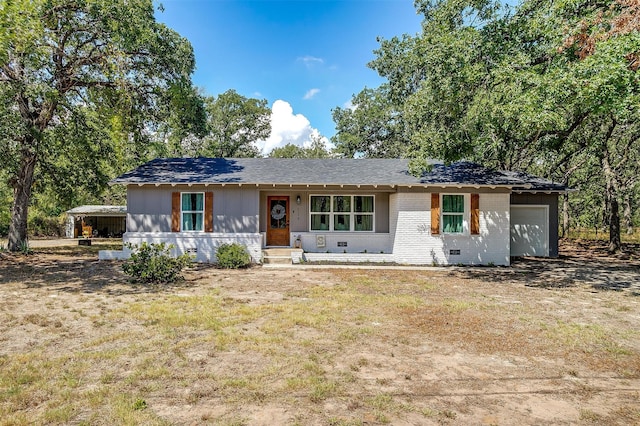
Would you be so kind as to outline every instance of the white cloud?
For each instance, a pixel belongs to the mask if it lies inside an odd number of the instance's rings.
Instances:
[[[272,132],[268,139],[256,142],[257,146],[261,151],[263,155],[267,155],[275,148],[290,144],[306,147],[310,146],[312,136],[320,134],[318,130],[312,127],[308,119],[303,114],[294,114],[293,109],[289,103],[283,100],[276,100],[272,106],[271,121]],[[325,137],[323,138],[326,147],[332,147],[330,141]]]
[[[313,88],[308,91],[305,94],[303,98],[305,100],[309,100],[313,98],[314,96],[320,92],[320,89],[316,88]]]
[[[357,106],[353,104],[351,99],[342,104],[344,109],[350,109],[348,110],[355,111],[357,108]]]
[[[298,57],[297,60],[301,62],[306,66],[308,67],[312,67],[316,65],[320,65],[324,64],[324,60],[321,58],[316,57],[308,55],[303,57]]]
[[[312,129],[312,131],[308,140],[304,142],[303,142],[302,146],[305,148],[310,148],[312,143],[312,137],[315,138],[320,137],[324,145],[327,150],[331,150],[336,147],[335,146],[330,140],[330,139],[324,136],[321,136],[319,130],[317,129]]]

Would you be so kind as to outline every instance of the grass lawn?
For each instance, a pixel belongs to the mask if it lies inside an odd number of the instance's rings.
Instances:
[[[522,261],[509,268],[444,268],[433,271],[273,269],[254,268],[241,271],[223,271],[201,265],[187,272],[185,282],[166,288],[151,288],[129,284],[116,262],[97,262],[95,252],[74,248],[42,249],[29,256],[0,255],[0,425],[55,424],[143,424],[298,425],[443,424],[640,424],[640,264],[634,259],[593,259],[579,253],[556,262]]]

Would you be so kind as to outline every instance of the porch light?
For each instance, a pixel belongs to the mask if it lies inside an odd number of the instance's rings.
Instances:
[[[296,204],[299,205],[301,204],[301,196],[299,195],[297,195],[296,200]]]

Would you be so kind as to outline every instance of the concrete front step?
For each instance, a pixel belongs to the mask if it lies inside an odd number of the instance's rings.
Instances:
[[[264,249],[262,253],[263,264],[286,264],[299,263],[299,260],[302,256],[303,249],[287,248],[271,248],[267,249]]]

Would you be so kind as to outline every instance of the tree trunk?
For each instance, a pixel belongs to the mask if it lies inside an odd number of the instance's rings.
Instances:
[[[8,249],[13,252],[21,250],[27,243],[27,221],[28,209],[31,193],[36,162],[36,154],[28,151],[22,153],[20,168],[17,177],[11,181],[14,198],[11,213],[11,220],[9,230],[9,238]]]
[[[566,191],[563,195],[563,214],[562,233],[562,237],[566,239],[569,235],[569,195]]]
[[[632,211],[631,200],[631,196],[627,193],[624,197],[624,208],[623,213],[624,223],[626,230],[627,235],[632,235],[634,230],[633,229]]]
[[[609,229],[610,233],[609,250],[610,253],[614,253],[618,252],[621,248],[621,239],[620,224],[619,205],[617,199],[613,196],[612,196],[609,203],[610,205],[610,218]]]
[[[607,203],[609,224],[609,253],[617,253],[621,248],[620,221],[618,197],[620,192],[616,174],[614,169],[611,164],[609,148],[607,144],[611,138],[616,124],[615,119],[607,132],[603,147],[603,155],[601,161],[605,179],[605,199]]]

